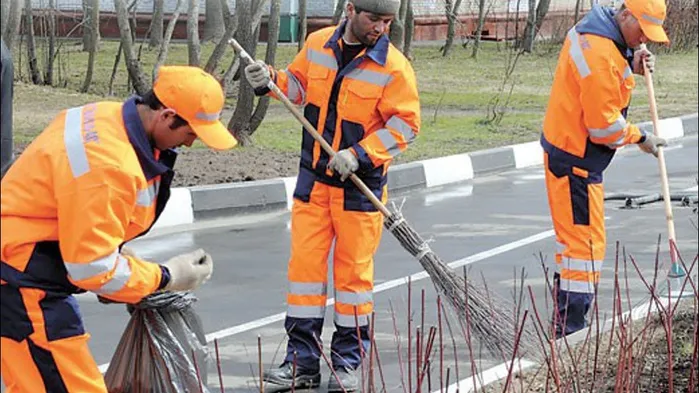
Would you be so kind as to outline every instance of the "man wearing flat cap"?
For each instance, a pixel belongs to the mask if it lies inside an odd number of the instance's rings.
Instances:
[[[359,384],[356,371],[370,347],[369,324],[373,309],[373,257],[381,239],[383,216],[347,177],[354,173],[385,203],[387,196],[387,169],[396,156],[406,150],[419,131],[420,120],[419,103],[415,76],[410,63],[389,41],[387,34],[391,23],[400,6],[400,0],[350,0],[346,6],[346,18],[340,25],[319,30],[308,37],[304,47],[285,70],[276,70],[260,61],[246,67],[245,74],[258,95],[270,94],[267,84],[272,79],[293,102],[304,107],[304,116],[318,130],[337,153],[331,158],[307,132],[303,133],[299,173],[296,184],[291,222],[291,253],[288,266],[287,312],[285,326],[289,338],[284,362],[263,375],[268,386],[278,390],[315,387],[320,384],[321,335],[328,297],[328,256],[332,250],[335,330],[330,347],[333,371],[328,382],[329,392],[358,390]]]

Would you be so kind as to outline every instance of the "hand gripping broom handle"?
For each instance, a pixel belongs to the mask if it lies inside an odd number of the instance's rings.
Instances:
[[[323,149],[330,157],[334,157],[336,153],[333,149],[319,133],[315,128],[302,114],[274,82],[271,79],[267,86],[278,98],[297,120],[302,124],[304,128],[320,145]],[[384,216],[389,217],[392,215],[388,209],[361,180],[357,175],[351,174],[349,178],[359,189]],[[235,39],[230,39],[229,44],[238,52],[242,59],[250,63],[255,61]]]
[[[673,214],[670,195],[667,171],[664,156],[664,151],[663,147],[658,147],[658,161],[661,180],[661,190],[664,201],[665,212],[668,229],[668,238],[670,245],[671,262],[676,263],[676,247],[675,242],[676,240]],[[659,124],[652,74],[648,69],[646,63],[642,60],[644,71],[644,76],[647,89],[654,133],[657,137],[659,133]],[[641,48],[645,50],[645,44],[641,44]]]

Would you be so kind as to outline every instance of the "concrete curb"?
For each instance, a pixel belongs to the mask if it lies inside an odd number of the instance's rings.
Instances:
[[[247,182],[172,189],[172,198],[154,228],[162,228],[191,224],[198,221],[237,215],[244,213],[290,209],[296,181],[295,177]],[[388,185],[390,191],[436,187],[498,172],[544,164],[542,150],[537,140],[532,142],[408,163],[390,167],[388,175]],[[668,139],[680,138],[686,135],[697,134],[699,127],[699,113],[689,115],[664,119],[659,122],[660,135]],[[652,132],[652,122],[639,123],[641,129]]]

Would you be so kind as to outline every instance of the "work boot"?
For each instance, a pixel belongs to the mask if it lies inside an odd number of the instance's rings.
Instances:
[[[321,376],[319,370],[312,370],[304,369],[298,366],[296,368],[295,373],[291,362],[286,362],[278,367],[265,371],[263,375],[263,381],[276,385],[277,386],[270,386],[274,391],[289,389],[294,385],[294,389],[309,389],[317,387],[320,385]]]
[[[358,390],[359,386],[359,381],[356,375],[355,370],[350,369],[343,366],[335,369],[335,375],[331,374],[329,378],[328,385],[328,393],[337,392],[342,392],[344,387],[344,391],[349,392]]]

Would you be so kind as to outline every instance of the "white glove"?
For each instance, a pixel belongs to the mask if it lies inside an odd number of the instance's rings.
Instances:
[[[213,267],[213,261],[210,255],[200,248],[196,251],[174,257],[167,261],[164,265],[169,270],[171,277],[169,282],[162,290],[171,291],[186,291],[195,289],[209,279],[212,273]]]
[[[136,258],[137,256],[133,249],[127,246],[122,246],[121,251],[120,249],[120,254],[125,257],[132,257]]]
[[[644,75],[644,71],[643,64],[640,62],[645,60],[646,66],[651,73],[654,71],[655,61],[655,57],[647,48],[643,47],[634,52],[633,65],[633,73],[640,75]]]
[[[644,142],[638,144],[639,148],[646,153],[652,154],[657,157],[658,151],[658,146],[666,146],[667,144],[666,140],[651,133],[647,133],[646,137]]]
[[[353,153],[348,149],[344,149],[336,153],[334,157],[330,160],[327,167],[340,175],[343,182],[353,173],[359,168],[359,164],[357,159]]]
[[[271,80],[270,72],[268,66],[261,60],[257,60],[257,61],[245,67],[244,71],[246,78],[252,87],[255,89],[261,88],[267,86]]]

